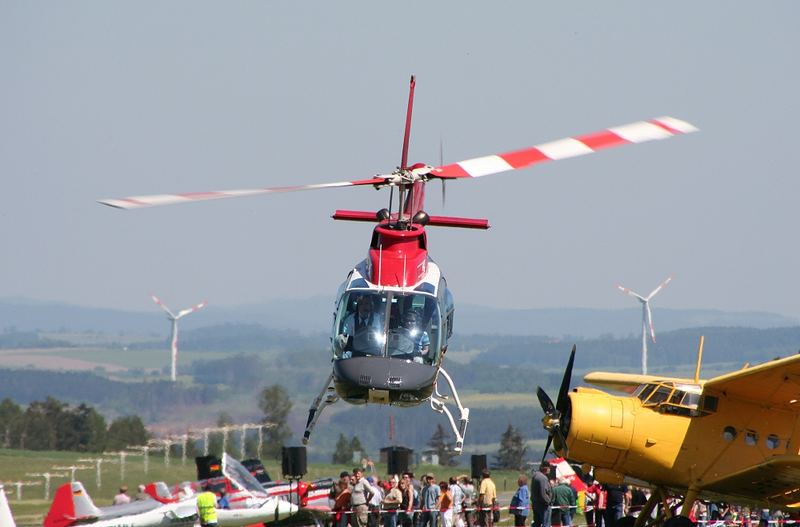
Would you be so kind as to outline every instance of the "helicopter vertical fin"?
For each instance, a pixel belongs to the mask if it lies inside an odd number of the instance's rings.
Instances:
[[[9,505],[4,489],[2,485],[0,485],[0,527],[16,527],[16,525],[12,514]]]

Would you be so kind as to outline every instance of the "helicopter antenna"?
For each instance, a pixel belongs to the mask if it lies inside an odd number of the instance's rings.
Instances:
[[[410,79],[410,85],[405,128],[401,161],[400,169],[405,171],[408,167],[408,151],[410,135],[414,93],[415,85],[415,77],[413,74]]]

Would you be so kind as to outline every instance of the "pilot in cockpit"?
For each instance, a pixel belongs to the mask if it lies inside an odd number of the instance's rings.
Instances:
[[[343,323],[341,333],[343,353],[341,358],[348,358],[352,356],[379,355],[381,351],[382,337],[384,328],[382,313],[375,312],[371,296],[364,295],[357,298],[355,311],[346,316]]]
[[[416,310],[410,309],[403,314],[402,321],[402,325],[394,330],[390,335],[390,348],[392,356],[407,358],[419,363],[425,362],[429,362],[430,339],[427,331],[421,328],[421,317]]]

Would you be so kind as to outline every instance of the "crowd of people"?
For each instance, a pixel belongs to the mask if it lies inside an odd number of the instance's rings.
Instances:
[[[332,521],[334,527],[461,527],[493,527],[498,512],[496,487],[488,470],[484,470],[477,490],[467,475],[437,481],[433,473],[428,473],[418,480],[412,472],[392,475],[383,481],[372,476],[365,477],[362,467],[355,467],[352,472],[342,472],[330,492],[332,503]]]

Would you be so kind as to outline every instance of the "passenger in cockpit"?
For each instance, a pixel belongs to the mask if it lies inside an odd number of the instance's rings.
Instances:
[[[355,311],[347,315],[343,323],[341,335],[348,339],[344,347],[345,351],[342,357],[347,358],[351,356],[379,355],[381,350],[382,336],[384,327],[382,314],[375,312],[371,296],[364,295],[357,298]]]

